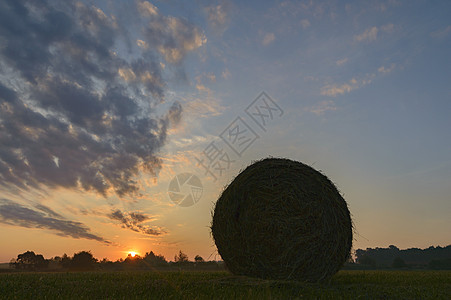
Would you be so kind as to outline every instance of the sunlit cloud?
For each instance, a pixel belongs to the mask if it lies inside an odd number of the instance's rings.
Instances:
[[[229,14],[231,7],[230,3],[227,1],[221,1],[221,3],[217,5],[214,5],[206,7],[205,10],[209,27],[212,28],[215,33],[219,35],[223,34],[227,29],[229,22]]]
[[[220,100],[214,97],[195,97],[189,100],[184,104],[184,108],[187,113],[192,117],[199,118],[207,118],[214,117],[220,115],[225,111],[226,107],[222,105]]]
[[[158,8],[154,5],[151,3],[147,1],[140,1],[142,2],[138,2],[138,6],[139,10],[140,13],[146,16],[153,16],[158,15]]]

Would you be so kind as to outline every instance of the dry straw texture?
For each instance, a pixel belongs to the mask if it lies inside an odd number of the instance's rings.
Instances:
[[[289,159],[267,158],[250,165],[236,177],[224,191],[215,205],[211,229],[219,253],[230,271],[235,274],[272,279],[293,279],[311,282],[326,281],[340,269],[349,256],[352,243],[352,223],[347,204],[331,181],[325,176],[309,166]]]

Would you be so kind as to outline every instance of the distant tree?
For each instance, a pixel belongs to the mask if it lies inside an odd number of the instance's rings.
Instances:
[[[70,263],[70,268],[73,270],[78,270],[82,271],[87,270],[93,270],[95,267],[97,260],[93,256],[90,251],[80,251],[82,252],[75,253]]]
[[[364,265],[370,266],[372,267],[376,267],[376,261],[374,259],[367,255],[364,255],[358,259],[357,262],[358,263]]]
[[[57,263],[60,263],[62,258],[60,256],[56,256],[51,258],[50,257],[50,261]]]
[[[104,264],[113,263],[106,258],[104,258],[100,261],[99,262],[99,263]]]
[[[71,267],[71,259],[65,252],[61,258],[60,264],[62,268],[67,269]]]
[[[167,265],[167,261],[164,256],[160,255],[157,255],[152,251],[145,253],[144,260],[145,264],[149,267],[156,266],[163,266]]]
[[[403,259],[400,257],[398,256],[394,258],[392,265],[393,268],[403,268],[407,267],[407,265]]]
[[[389,245],[389,249],[393,251],[399,251],[399,248],[394,245]]]
[[[137,254],[136,254],[133,256],[129,253],[126,258],[125,261],[126,262],[131,262],[138,261],[142,258]]]
[[[12,263],[9,264],[12,264],[16,269],[29,270],[42,270],[46,268],[47,268],[49,261],[45,260],[43,256],[39,254],[37,255],[32,251],[28,251],[18,255],[16,261]]]
[[[437,270],[451,270],[451,258],[447,258],[449,259],[435,259],[430,261],[428,265],[429,267],[429,268]]]
[[[174,256],[174,261],[177,263],[185,263],[189,261],[188,258],[188,256],[180,250],[178,254]]]
[[[356,255],[357,261],[360,261],[363,256],[371,257],[376,263],[377,266],[387,267],[391,266],[395,258],[399,256],[405,263],[414,268],[419,267],[425,268],[431,260],[441,260],[451,258],[451,245],[444,247],[436,246],[438,247],[431,246],[424,249],[414,248],[404,249],[402,250],[392,244],[387,248],[366,248],[366,250],[358,249],[356,251]]]
[[[12,258],[9,263],[9,267],[12,268],[16,268],[15,263],[16,263],[16,259],[14,258]]]
[[[195,262],[197,263],[201,263],[205,262],[203,258],[201,256],[197,255],[196,255],[194,259]]]

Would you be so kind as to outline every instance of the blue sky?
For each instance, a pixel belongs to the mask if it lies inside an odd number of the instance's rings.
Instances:
[[[44,2],[42,9],[29,2],[20,10],[6,0],[1,9],[10,16],[23,16],[25,25],[5,17],[0,25],[0,109],[1,138],[0,167],[0,238],[2,245],[1,262],[29,249],[51,256],[91,249],[96,257],[120,258],[129,251],[162,253],[169,259],[181,249],[192,258],[197,254],[216,259],[214,243],[209,235],[210,211],[222,188],[252,161],[269,156],[285,157],[301,161],[323,171],[338,187],[348,202],[356,228],[354,248],[398,246],[402,248],[449,244],[451,201],[451,122],[449,117],[451,113],[451,26],[449,1],[403,1],[192,1],[136,1]],[[198,175],[204,188],[202,198],[192,207],[180,207],[172,203],[167,192],[169,183],[175,175],[186,172]],[[259,136],[239,157],[221,140],[220,135],[239,116]],[[212,142],[227,153],[234,162],[215,181],[195,161]],[[263,90],[284,110],[269,120],[264,132],[244,111]]]

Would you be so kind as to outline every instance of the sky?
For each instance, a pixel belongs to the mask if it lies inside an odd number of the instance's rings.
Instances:
[[[192,260],[196,254],[208,260],[220,260],[210,233],[211,211],[221,192],[239,172],[254,161],[271,156],[301,161],[326,174],[335,184],[349,205],[354,225],[354,249],[394,245],[403,248],[450,245],[451,219],[451,117],[451,2],[447,1],[203,1],[28,1],[2,0],[0,4],[0,262],[5,262],[30,249],[48,258],[90,249],[96,258],[120,259],[132,251],[142,255],[151,250],[171,260],[181,249]]]

